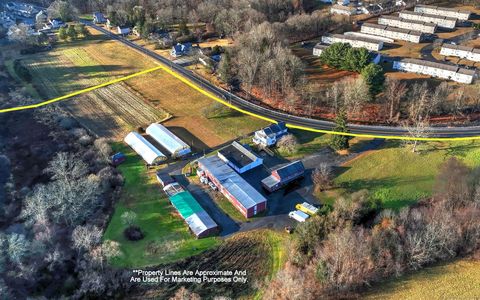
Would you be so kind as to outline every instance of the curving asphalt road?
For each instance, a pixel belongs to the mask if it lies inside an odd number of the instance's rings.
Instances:
[[[168,59],[150,50],[144,48],[126,39],[90,22],[82,21],[87,25],[103,33],[112,39],[117,40],[126,45],[144,54],[149,56],[170,68],[204,89],[218,97],[222,98],[241,109],[267,118],[285,122],[291,125],[311,128],[318,130],[332,130],[334,126],[333,122],[302,117],[292,115],[259,106],[233,94],[213,84],[181,66],[174,63]],[[349,124],[350,133],[359,134],[391,137],[398,136],[407,136],[408,132],[403,128],[397,127]],[[480,136],[480,126],[472,126],[470,127],[433,127],[428,131],[431,132],[430,137],[449,138],[469,137]]]

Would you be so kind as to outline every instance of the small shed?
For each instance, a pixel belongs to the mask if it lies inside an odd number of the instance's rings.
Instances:
[[[241,174],[245,172],[255,168],[263,164],[263,159],[258,157],[244,146],[239,143],[235,141],[231,144],[219,150],[218,157],[221,159],[236,171],[236,172]]]
[[[167,157],[137,132],[130,132],[124,139],[125,143],[129,145],[137,154],[141,156],[148,165],[155,165],[159,164],[167,158]]]
[[[266,178],[261,181],[263,187],[269,192],[273,192],[281,188],[291,182],[304,176],[305,170],[303,163],[300,161],[295,161],[284,166],[273,171],[270,176]]]
[[[217,233],[219,229],[218,226],[212,218],[208,214],[206,211],[200,211],[193,214],[187,218],[185,220],[193,234],[198,238],[208,237]]]
[[[122,27],[118,26],[117,29],[117,33],[120,35],[126,35],[130,34],[131,30],[130,28],[126,27]]]
[[[163,173],[162,171],[158,171],[156,174],[156,177],[159,183],[164,187],[175,182],[175,179],[171,176],[168,174]]]
[[[149,135],[163,147],[175,158],[184,156],[191,153],[190,146],[185,143],[165,127],[160,124],[155,123],[146,128],[146,133]]]
[[[111,163],[113,166],[117,166],[121,164],[126,160],[126,156],[121,152],[117,152],[119,153],[115,153],[111,158]]]

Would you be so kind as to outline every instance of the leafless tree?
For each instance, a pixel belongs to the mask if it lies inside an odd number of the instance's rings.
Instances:
[[[447,101],[447,99],[451,93],[451,89],[450,85],[446,82],[442,82],[441,84],[436,87],[432,95],[431,96],[431,100],[432,112],[435,113],[440,113],[444,111],[445,109],[445,104]]]
[[[174,296],[169,299],[172,300],[199,300],[201,299],[199,295],[195,293],[189,291],[189,290],[182,286],[176,292]]]
[[[322,191],[331,187],[333,183],[332,178],[332,171],[331,166],[326,163],[322,163],[313,171],[312,176],[312,180],[315,185],[315,187]]]
[[[78,226],[73,230],[72,235],[72,239],[73,245],[76,249],[81,250],[81,249],[89,251],[95,246],[96,246],[100,243],[102,235],[102,231],[98,227],[90,225],[86,225],[84,226]]]
[[[387,78],[385,85],[384,97],[386,102],[385,102],[388,108],[389,120],[393,122],[394,118],[398,119],[398,116],[401,102],[407,93],[408,89],[406,83],[402,82],[403,81],[397,79]]]
[[[277,146],[280,151],[287,154],[288,155],[294,154],[298,149],[298,142],[297,138],[294,135],[290,134],[284,135],[286,136],[281,137],[279,141],[277,142]]]
[[[365,81],[362,77],[359,77],[355,79],[349,79],[344,85],[343,98],[343,102],[348,113],[353,114],[358,113],[364,104],[370,100],[370,95],[368,86]]]
[[[410,123],[406,120],[403,124],[403,128],[408,132],[409,139],[404,140],[404,144],[412,146],[412,152],[415,153],[417,149],[417,146],[421,143],[421,139],[429,136],[430,132],[430,126],[428,120],[424,119],[417,119]]]

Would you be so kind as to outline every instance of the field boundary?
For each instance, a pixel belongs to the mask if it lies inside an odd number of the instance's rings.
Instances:
[[[145,70],[126,76],[109,81],[89,88],[84,89],[62,96],[35,104],[8,108],[0,109],[0,113],[5,113],[30,109],[34,109],[58,102],[92,91],[142,75],[154,72],[161,69],[207,97],[241,113],[273,123],[277,123],[277,121],[245,110],[234,105],[216,96],[195,84],[183,76],[163,65],[159,65],[159,66]],[[290,128],[320,133],[353,137],[376,138],[390,140],[432,141],[456,141],[479,140],[480,136],[464,137],[414,137],[390,135],[359,134],[346,132],[341,132],[330,130],[324,130],[290,124],[285,125]]]

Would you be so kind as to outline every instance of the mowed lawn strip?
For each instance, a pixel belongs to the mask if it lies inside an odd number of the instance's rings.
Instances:
[[[400,277],[380,285],[376,288],[366,293],[362,298],[372,300],[382,300],[386,299],[397,300],[405,300],[409,299],[413,300],[422,299],[478,299],[480,296],[480,261],[477,261],[464,259],[449,263],[430,267],[412,274]]]
[[[121,198],[116,205],[114,213],[104,235],[104,240],[113,240],[119,242],[123,255],[111,261],[113,265],[121,267],[141,267],[174,261],[198,254],[220,243],[219,239],[212,237],[198,240],[188,231],[188,227],[170,204],[167,198],[156,181],[154,176],[151,172],[148,174],[141,159],[127,147],[117,144],[114,150],[124,152],[127,156],[127,161],[119,167],[125,179],[125,183]],[[145,238],[139,241],[129,241],[124,237],[123,232],[126,227],[122,224],[121,215],[126,211],[132,211],[136,213],[138,218],[137,224],[145,234]]]
[[[480,165],[480,142],[474,141],[451,143],[431,143],[420,146],[420,153],[413,153],[408,149],[395,142],[388,142],[381,148],[356,159],[337,170],[338,176],[335,180],[337,186],[343,187],[336,191],[337,195],[343,192],[352,192],[364,189],[369,190],[373,196],[381,200],[387,208],[397,209],[414,203],[421,198],[431,195],[437,173],[441,164],[451,157],[456,157],[464,161],[471,167]]]

